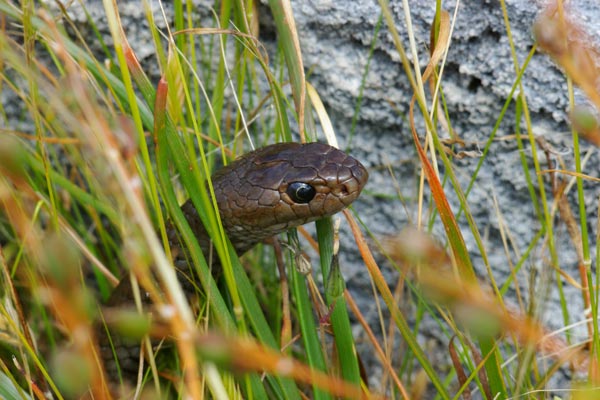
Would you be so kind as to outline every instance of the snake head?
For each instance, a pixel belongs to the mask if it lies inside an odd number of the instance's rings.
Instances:
[[[256,242],[294,227],[337,213],[349,205],[357,198],[368,179],[368,172],[360,162],[338,149],[322,143],[280,143],[261,148],[246,154],[219,171],[212,178],[218,205],[224,227],[232,242],[252,240]]]

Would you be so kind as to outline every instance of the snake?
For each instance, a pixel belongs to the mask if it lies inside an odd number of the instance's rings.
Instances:
[[[238,158],[212,175],[211,179],[221,221],[225,232],[238,254],[242,255],[258,243],[285,231],[334,214],[349,206],[360,194],[368,179],[367,169],[356,159],[335,147],[318,142],[304,143],[285,142],[269,145],[247,153]],[[133,379],[138,373],[140,346],[120,339],[116,333],[108,331],[103,326],[98,329],[100,352],[109,380],[126,377]],[[189,274],[193,272],[174,226],[169,226],[167,234],[174,259],[173,263],[178,272],[178,277],[185,294],[192,294],[194,289],[189,284]],[[181,209],[205,255],[210,251],[211,242],[198,213],[191,200],[186,200]],[[134,304],[129,279],[122,279],[107,302],[110,308]],[[212,264],[213,271],[219,267]]]

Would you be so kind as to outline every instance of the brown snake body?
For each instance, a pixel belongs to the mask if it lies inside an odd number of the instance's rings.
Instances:
[[[222,223],[226,233],[239,256],[253,247],[256,243],[292,228],[336,213],[346,207],[358,197],[368,178],[368,173],[360,162],[336,148],[320,143],[280,143],[261,148],[244,155],[218,171],[211,177]],[[138,373],[139,347],[121,341],[115,335],[111,335],[112,346],[103,328],[98,331],[101,355],[110,379],[118,377],[118,371],[114,358],[116,353],[122,376],[131,377]],[[189,199],[181,207],[205,254],[210,250],[210,239],[192,203]],[[174,227],[167,232],[174,256],[174,265],[184,274],[189,274],[191,270]],[[129,279],[124,279],[116,288],[108,304],[113,307],[133,303]],[[180,280],[185,291],[191,290],[182,275]]]

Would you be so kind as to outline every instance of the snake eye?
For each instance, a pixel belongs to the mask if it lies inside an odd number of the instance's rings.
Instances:
[[[316,195],[316,190],[310,185],[306,183],[302,182],[293,182],[288,185],[287,193],[294,202],[301,204],[309,203]]]

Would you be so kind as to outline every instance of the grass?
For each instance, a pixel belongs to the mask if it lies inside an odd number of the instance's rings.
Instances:
[[[443,92],[445,54],[451,44],[453,19],[438,3],[431,59],[422,76],[415,74],[385,0],[380,0],[381,14],[368,55],[370,61],[380,28],[389,30],[414,94],[408,119],[421,169],[418,198],[406,206],[420,210],[415,227],[390,238],[363,237],[370,227],[360,223],[360,213],[344,212],[373,284],[373,299],[380,311],[381,338],[376,335],[344,284],[333,245],[336,234],[331,219],[317,222],[318,251],[323,284],[294,268],[303,258],[261,245],[240,260],[225,236],[212,195],[204,189],[214,169],[242,152],[242,148],[291,139],[291,130],[297,130],[304,141],[316,139],[314,115],[331,143],[336,137],[317,90],[306,82],[293,16],[286,0],[268,2],[277,27],[279,51],[271,61],[256,35],[256,7],[240,1],[223,1],[211,27],[197,27],[192,20],[191,2],[175,2],[173,30],[159,30],[147,2],[142,2],[157,57],[150,62],[161,74],[155,83],[138,61],[124,33],[117,9],[105,1],[112,45],[107,45],[93,19],[86,22],[96,36],[85,38],[67,14],[32,3],[0,3],[0,90],[20,98],[28,132],[11,127],[0,130],[0,263],[2,270],[0,393],[4,398],[44,398],[111,397],[97,355],[96,328],[103,317],[140,337],[161,329],[177,336],[175,350],[155,359],[133,389],[157,396],[235,398],[351,398],[387,395],[393,398],[545,398],[548,381],[565,365],[578,370],[583,380],[565,390],[583,399],[598,382],[598,276],[593,274],[588,215],[584,205],[585,158],[580,157],[579,136],[598,144],[598,123],[584,110],[573,108],[575,171],[545,166],[541,161],[548,146],[534,135],[522,78],[535,49],[527,55],[516,53],[505,3],[500,1],[514,62],[514,86],[489,135],[471,182],[464,188],[456,175],[451,145],[439,139],[440,118],[452,127]],[[516,109],[514,140],[519,153],[531,203],[538,220],[531,243],[513,243],[509,225],[500,225],[513,276],[501,285],[495,281],[488,247],[472,214],[468,197],[510,106]],[[543,14],[535,30],[538,43],[567,73],[571,102],[574,82],[600,107],[594,87],[598,75],[583,33],[559,12]],[[523,265],[533,261],[536,247],[547,252],[545,290],[556,289],[563,307],[565,335],[553,335],[540,321],[541,305],[522,296]],[[136,288],[141,285],[165,320],[153,325],[146,318],[107,310],[102,307],[119,278],[128,272]],[[177,229],[198,275],[198,302],[187,299],[174,276],[166,232],[169,220]],[[218,285],[178,204],[190,196],[211,238],[224,270],[224,285]],[[359,322],[384,372],[377,387],[368,387],[360,370],[351,318]],[[580,278],[571,277],[561,269],[555,234],[557,221],[566,224],[579,252]],[[579,287],[589,312],[587,341],[580,343],[568,333],[576,316],[570,315],[564,284]],[[440,366],[419,339],[423,320],[432,318],[448,339],[448,349],[436,349],[448,363]],[[401,274],[398,282],[386,282],[372,252],[382,252]],[[488,276],[477,276],[463,236],[473,236]],[[408,294],[416,316],[413,326],[399,305],[402,294]],[[434,221],[442,222],[446,235],[442,244],[430,239]],[[580,209],[572,210],[565,195],[575,189]],[[13,122],[19,118],[2,105],[2,119]],[[460,210],[449,207],[448,192],[460,200]],[[286,274],[278,275],[277,255],[285,259]],[[412,39],[409,51],[415,61],[421,51]],[[422,118],[427,132],[417,132],[415,119]],[[104,49],[101,55],[89,51],[93,41]],[[353,128],[361,111],[358,97]],[[498,204],[497,217],[502,222],[502,204]],[[398,341],[403,342],[404,352],[398,355]],[[505,295],[513,287],[517,299]],[[298,241],[293,231],[287,241]],[[361,74],[366,79],[369,63]]]

